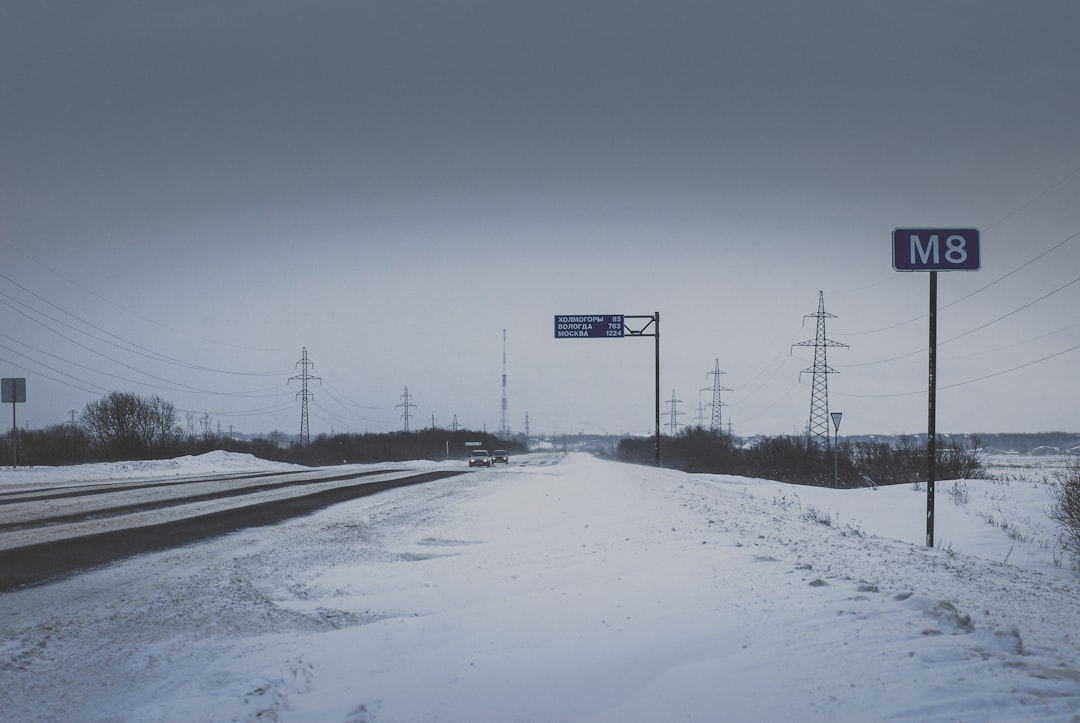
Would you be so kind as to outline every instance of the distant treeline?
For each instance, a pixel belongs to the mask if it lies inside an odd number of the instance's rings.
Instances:
[[[940,438],[970,449],[979,448],[989,452],[1014,452],[1020,454],[1032,454],[1056,449],[1063,453],[1080,447],[1080,433],[1051,431],[1034,433],[979,433],[939,434]],[[840,441],[861,442],[879,442],[897,446],[905,439],[913,439],[920,444],[925,444],[926,434],[911,434],[905,437],[893,435],[880,435],[840,436]]]
[[[1080,448],[1080,433],[1054,432],[1045,433],[997,433],[979,434],[974,436],[979,439],[984,449],[1005,452],[1014,452],[1022,454],[1029,454],[1042,451],[1057,449],[1064,453],[1070,450]]]
[[[665,467],[696,473],[727,474],[819,486],[861,487],[919,482],[928,479],[928,454],[925,443],[912,437],[900,437],[894,443],[840,441],[838,447],[825,449],[810,442],[807,437],[782,436],[755,439],[750,445],[739,445],[734,437],[696,427],[688,429],[678,436],[661,438],[661,464]],[[962,479],[976,477],[982,466],[979,452],[957,441],[942,438],[938,441],[935,457],[935,479]],[[635,438],[622,440],[618,448],[618,460],[644,464],[655,464],[655,438]]]
[[[74,423],[18,432],[18,464],[54,466],[106,461],[163,459],[218,450],[251,454],[262,459],[320,466],[347,463],[373,463],[390,461],[464,459],[469,451],[466,443],[474,442],[488,449],[507,449],[512,455],[527,452],[527,441],[522,435],[505,441],[483,431],[427,429],[407,433],[318,435],[303,446],[279,432],[249,439],[236,439],[216,432],[209,415],[185,414],[182,421],[172,404],[159,398],[116,392],[88,404]],[[687,471],[740,475],[809,484],[833,484],[834,470],[841,486],[883,485],[924,480],[927,475],[925,436],[857,438],[841,438],[835,455],[808,442],[805,437],[763,437],[745,441],[696,427],[662,440],[662,464]],[[1057,449],[1063,452],[1080,446],[1080,433],[1055,432],[1031,434],[942,435],[938,441],[937,479],[974,477],[980,467],[980,448],[1027,453]],[[624,438],[613,451],[614,438],[604,438],[598,453],[641,464],[655,463],[653,438]],[[11,434],[0,437],[0,465],[13,461]],[[566,438],[579,447],[584,436]]]
[[[469,449],[465,443],[476,443],[490,451],[497,448],[518,455],[526,450],[525,439],[501,440],[489,433],[470,430],[427,429],[414,432],[318,435],[302,446],[296,441],[282,445],[284,435],[276,434],[244,440],[234,439],[216,432],[208,415],[186,415],[182,424],[173,405],[156,396],[144,397],[128,393],[112,393],[102,399],[88,404],[74,424],[56,425],[38,430],[18,430],[17,460],[13,458],[11,434],[0,437],[0,466],[16,462],[21,466],[45,465],[54,466],[110,461],[166,459],[218,450],[251,454],[262,459],[317,466],[338,464],[417,460],[465,459]]]

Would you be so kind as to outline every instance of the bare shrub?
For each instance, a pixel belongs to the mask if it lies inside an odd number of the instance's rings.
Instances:
[[[957,480],[948,488],[947,493],[954,505],[959,506],[966,505],[970,499],[970,492],[967,484],[962,480]]]
[[[1049,488],[1053,503],[1050,512],[1050,517],[1059,524],[1062,547],[1072,555],[1075,569],[1080,570],[1080,460],[1072,460],[1065,469],[1060,472],[1056,480]]]
[[[814,523],[820,524],[827,527],[831,527],[833,523],[832,515],[826,511],[820,510],[810,504],[801,516],[803,520]]]

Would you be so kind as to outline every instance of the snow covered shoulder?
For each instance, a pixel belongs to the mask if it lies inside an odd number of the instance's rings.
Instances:
[[[502,466],[348,502],[290,522],[131,560],[57,583],[0,595],[0,710],[13,720],[59,720],[532,721],[783,720],[797,710],[802,720],[1071,720],[1080,706],[1080,613],[1076,576],[1052,563],[1053,550],[1039,545],[1037,483],[976,483],[961,513],[978,524],[940,522],[945,549],[928,549],[906,539],[902,519],[921,496],[908,487],[891,490],[811,490],[767,481],[682,473],[599,461],[582,455],[529,455]],[[1031,532],[1019,541],[975,511],[996,505],[1008,511],[1020,503]],[[920,515],[909,522],[918,535]]]

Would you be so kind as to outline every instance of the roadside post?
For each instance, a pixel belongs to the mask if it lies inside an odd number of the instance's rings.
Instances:
[[[655,419],[655,466],[660,467],[660,440],[661,436],[660,417],[660,333],[659,328],[660,316],[658,311],[651,315],[554,315],[554,333],[556,339],[571,338],[604,338],[651,337],[655,338],[655,384],[654,397]],[[633,320],[634,326],[629,325],[626,320]]]
[[[981,265],[979,230],[972,228],[895,228],[892,233],[893,249],[893,266],[896,271],[929,271],[929,345],[928,426],[927,452],[928,457],[926,547],[934,547],[934,507],[936,463],[937,315],[937,271],[978,271]]]
[[[0,383],[0,399],[4,403],[12,403],[12,434],[11,438],[12,450],[12,467],[16,469],[17,465],[18,440],[16,416],[16,403],[26,403],[26,378],[1,378]]]
[[[838,488],[838,432],[843,412],[832,412],[830,416],[832,420],[834,428],[834,488]]]

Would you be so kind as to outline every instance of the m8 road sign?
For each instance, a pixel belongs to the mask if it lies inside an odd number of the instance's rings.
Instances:
[[[949,229],[931,228],[898,228],[893,231],[893,266],[896,271],[927,271],[978,270],[980,266],[979,230],[970,228]]]
[[[554,334],[556,339],[563,338],[619,338],[624,336],[624,315],[618,314],[616,315],[555,315],[554,320]]]

